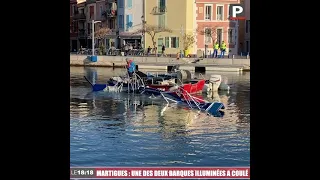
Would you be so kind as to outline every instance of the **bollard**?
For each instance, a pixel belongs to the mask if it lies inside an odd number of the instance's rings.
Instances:
[[[246,59],[249,59],[249,55],[248,56],[247,54]]]
[[[234,59],[234,55],[232,55],[232,61]]]
[[[240,55],[241,57],[242,55],[242,51]]]

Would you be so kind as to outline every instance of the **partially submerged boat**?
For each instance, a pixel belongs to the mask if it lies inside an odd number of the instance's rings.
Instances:
[[[174,91],[175,92],[170,91],[166,92],[161,92],[162,97],[164,98],[168,105],[172,102],[177,104],[180,105],[188,107],[192,109],[196,109],[200,112],[205,112],[209,115],[211,115],[217,117],[222,117],[224,114],[224,112],[220,110],[225,109],[225,106],[220,102],[209,102],[204,100],[204,99],[190,95],[190,94],[181,87]]]
[[[198,76],[202,78],[192,78],[190,71],[184,70],[179,70],[179,66],[174,66],[172,71],[169,73],[161,74],[155,73],[157,74],[144,73],[140,71],[133,73],[133,77],[129,78],[127,75],[120,77],[122,76],[111,77],[106,84],[93,84],[85,77],[87,81],[91,84],[93,91],[131,92],[137,92],[149,94],[158,96],[162,92],[172,91],[180,87],[190,94],[200,94],[204,92],[208,94],[211,92],[215,92],[219,90],[229,90],[230,88],[227,84],[223,83],[221,75],[211,75],[210,79],[206,80],[201,74]]]

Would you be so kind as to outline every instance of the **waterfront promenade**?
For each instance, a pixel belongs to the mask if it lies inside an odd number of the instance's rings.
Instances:
[[[213,58],[204,58],[195,63],[191,63],[199,58],[183,58],[178,60],[172,57],[152,57],[132,56],[134,57],[128,56],[98,56],[97,62],[93,62],[87,59],[87,55],[70,55],[70,66],[79,66],[100,67],[104,67],[123,68],[126,64],[126,57],[133,58],[137,65],[139,69],[158,70],[167,70],[174,65],[180,65],[180,68],[193,71],[228,71],[232,72],[239,71],[250,71],[250,59],[231,59],[223,58],[225,59]]]

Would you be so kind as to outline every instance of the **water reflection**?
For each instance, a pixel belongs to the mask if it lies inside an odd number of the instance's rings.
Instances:
[[[204,94],[204,98],[223,102],[226,107],[224,117],[220,118],[209,116],[203,113],[182,107],[168,106],[159,98],[152,98],[142,95],[136,96],[124,93],[92,92],[89,86],[83,78],[86,72],[85,68],[75,70],[71,70],[70,107],[70,148],[71,165],[80,166],[105,166],[109,165],[120,166],[164,166],[169,165],[180,166],[242,166],[249,165],[250,112],[249,103],[249,80],[240,75],[228,75],[228,83],[232,88],[229,93],[221,92],[208,97]],[[112,75],[120,72],[111,72],[111,70],[97,68],[97,83],[105,81]]]

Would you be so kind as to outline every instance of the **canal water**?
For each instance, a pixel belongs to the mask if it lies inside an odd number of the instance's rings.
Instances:
[[[221,117],[211,117],[186,108],[172,106],[166,108],[164,101],[160,98],[149,97],[144,95],[130,95],[126,93],[111,93],[105,92],[93,93],[90,86],[84,78],[84,76],[97,83],[104,83],[112,76],[124,74],[124,69],[96,68],[70,67],[70,166],[197,166],[249,166],[250,156],[250,72],[234,73],[227,73],[215,72],[221,75],[231,88],[230,92],[220,92],[209,97],[203,95],[206,100],[219,100],[226,105],[225,115]],[[213,73],[208,73],[204,75],[208,77]]]

